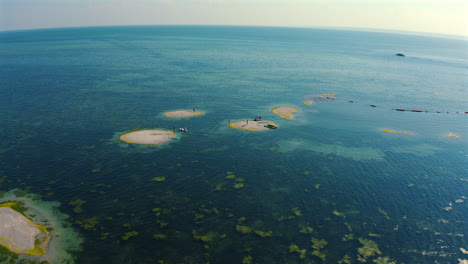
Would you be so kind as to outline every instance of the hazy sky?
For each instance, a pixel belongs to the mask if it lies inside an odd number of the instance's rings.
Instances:
[[[468,0],[462,0],[0,0],[0,30],[107,25],[154,25],[159,24],[230,25],[290,26],[309,27],[346,27],[411,31],[437,33],[468,36]]]

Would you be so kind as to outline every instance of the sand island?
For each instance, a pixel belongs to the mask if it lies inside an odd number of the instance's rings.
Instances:
[[[411,135],[411,133],[409,132],[403,132],[397,131],[390,129],[382,129],[383,132],[390,133],[400,134]]]
[[[66,263],[71,264],[75,263],[77,252],[81,251],[82,237],[71,227],[65,227],[64,224],[68,219],[69,216],[62,213],[58,210],[60,203],[55,201],[45,201],[38,199],[38,195],[32,194],[20,189],[13,189],[0,195],[0,263]]]
[[[246,130],[251,131],[261,131],[278,128],[276,127],[279,127],[273,122],[260,119],[260,120],[254,119],[256,120],[245,120],[232,123],[229,123],[229,126],[233,128]]]
[[[7,202],[0,204],[0,245],[4,246],[10,251],[17,254],[25,254],[33,256],[40,256],[45,254],[47,245],[49,241],[49,234],[46,227],[35,223],[29,218],[14,209],[15,208],[22,208],[21,202],[14,201],[16,202]]]
[[[274,114],[278,115],[283,118],[289,120],[293,120],[294,118],[293,112],[294,113],[299,111],[299,110],[295,108],[287,106],[279,106],[281,107],[277,107],[271,110]]]
[[[165,116],[173,118],[181,118],[197,116],[204,115],[204,112],[197,111],[196,112],[194,108],[193,110],[181,110],[166,112],[164,114]]]
[[[145,130],[140,130],[132,131],[124,133],[119,136],[120,140],[126,143],[133,144],[153,145],[157,145],[171,140],[176,137],[176,133],[168,130],[156,129],[147,129]]]

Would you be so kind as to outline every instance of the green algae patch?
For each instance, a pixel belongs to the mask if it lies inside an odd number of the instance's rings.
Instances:
[[[85,201],[80,199],[76,199],[76,200],[71,201],[70,200],[69,205],[75,206],[76,207],[72,210],[76,213],[80,213],[84,211],[83,210],[81,206],[87,202]]]
[[[153,238],[157,240],[162,240],[167,238],[167,235],[160,233],[156,233],[158,234],[153,234]]]
[[[353,263],[350,256],[348,255],[344,255],[342,259],[338,260],[338,262],[336,263],[341,264],[351,264]]]
[[[273,232],[272,231],[268,231],[254,230],[254,233],[258,235],[263,238],[270,237],[274,236],[273,235]]]
[[[340,240],[344,241],[348,241],[354,239],[354,235],[352,234],[347,234]]]
[[[321,249],[325,248],[328,244],[329,243],[325,240],[323,239],[319,239],[313,238],[311,239],[312,245],[311,247],[314,249],[310,254],[319,258],[324,262],[326,261],[326,254],[321,251]]]
[[[328,245],[328,242],[326,240],[322,239],[321,240],[314,238],[312,238],[311,241],[313,243],[312,248],[316,249],[317,250],[323,249],[324,247]]]
[[[82,228],[86,230],[95,230],[96,226],[100,223],[99,222],[97,217],[90,217],[92,218],[88,218],[80,220],[74,222]]]
[[[155,177],[153,178],[149,181],[153,181],[160,182],[164,181],[167,179],[164,177]]]
[[[370,240],[363,238],[358,238],[359,241],[363,246],[357,249],[359,254],[358,258],[361,259],[367,260],[368,257],[370,257],[374,256],[378,254],[382,254],[382,253],[379,249],[377,243],[371,240]]]
[[[136,231],[129,231],[131,232],[126,232],[124,236],[122,236],[122,240],[127,240],[138,235],[139,233]]]
[[[307,250],[305,249],[300,249],[299,246],[295,245],[296,244],[291,244],[289,247],[289,252],[292,253],[298,253],[300,259],[304,259],[306,256]]]
[[[252,264],[253,262],[253,258],[249,255],[245,257],[244,257],[242,261],[242,264]]]
[[[372,261],[376,263],[377,264],[396,264],[396,262],[392,261],[391,260],[389,257],[379,257],[376,259]]]
[[[252,232],[253,231],[250,227],[241,225],[236,225],[236,231],[242,234],[248,234]]]
[[[209,242],[213,240],[213,237],[208,235],[201,235],[197,234],[196,230],[192,230],[192,234],[195,240],[198,240],[204,242]]]
[[[336,210],[334,210],[333,213],[334,215],[339,216],[344,216],[344,213],[340,212]]]
[[[326,254],[322,252],[319,250],[313,250],[311,253],[311,255],[315,256],[319,258],[324,262],[326,261]]]
[[[295,216],[302,216],[302,213],[300,209],[296,207],[297,208],[294,208],[291,210]]]
[[[235,183],[233,186],[233,188],[238,189],[245,187],[245,184],[243,183]]]
[[[312,227],[306,226],[304,227],[302,227],[299,232],[302,233],[309,234],[313,233],[314,229]]]

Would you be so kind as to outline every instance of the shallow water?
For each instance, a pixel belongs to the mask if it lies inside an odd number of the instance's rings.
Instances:
[[[458,259],[468,259],[458,248],[468,248],[466,228],[468,185],[466,169],[468,127],[465,114],[456,112],[468,111],[466,98],[468,50],[466,41],[461,40],[369,32],[285,28],[164,26],[160,27],[114,27],[37,30],[0,33],[0,132],[0,190],[23,189],[43,196],[43,200],[61,202],[60,210],[69,215],[74,227],[86,239],[75,263],[248,263],[249,255],[255,263],[336,263],[347,254],[355,264],[363,238],[377,242],[380,253],[367,257],[368,262],[385,257],[398,263],[456,263]],[[163,146],[142,146],[128,145],[118,141],[118,134],[137,128],[169,128],[188,127],[189,131],[182,139]],[[227,121],[251,119],[258,115],[278,124],[280,129],[262,132],[241,131],[227,127]],[[207,113],[203,116],[186,119],[173,119],[163,116],[164,111],[193,108]],[[269,111],[282,104],[300,109],[293,121],[282,119]],[[335,93],[338,100],[321,102],[308,106],[301,103],[308,95]],[[326,255],[325,260],[313,255],[312,238],[327,240],[328,244],[315,253]],[[299,252],[290,252],[291,244],[308,251],[301,260]],[[395,108],[428,110],[427,113],[397,112]],[[411,134],[386,133],[383,128]],[[76,210],[76,198],[86,202]],[[240,232],[237,226],[250,228],[250,232]],[[155,177],[165,177],[164,182],[150,181]],[[244,183],[244,187],[234,189],[235,183]],[[406,57],[394,56],[399,52],[406,53]],[[448,137],[449,133],[458,134],[457,138]]]

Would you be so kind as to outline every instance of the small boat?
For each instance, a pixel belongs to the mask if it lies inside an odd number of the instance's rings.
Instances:
[[[423,112],[423,110],[411,110],[411,112]]]
[[[397,111],[407,111],[404,109],[394,109]]]
[[[377,105],[369,105],[372,107],[377,107]]]
[[[266,125],[267,128],[272,129],[277,129],[278,127],[274,125],[270,124]]]
[[[188,132],[188,129],[186,128],[179,128],[180,131],[184,132]]]

